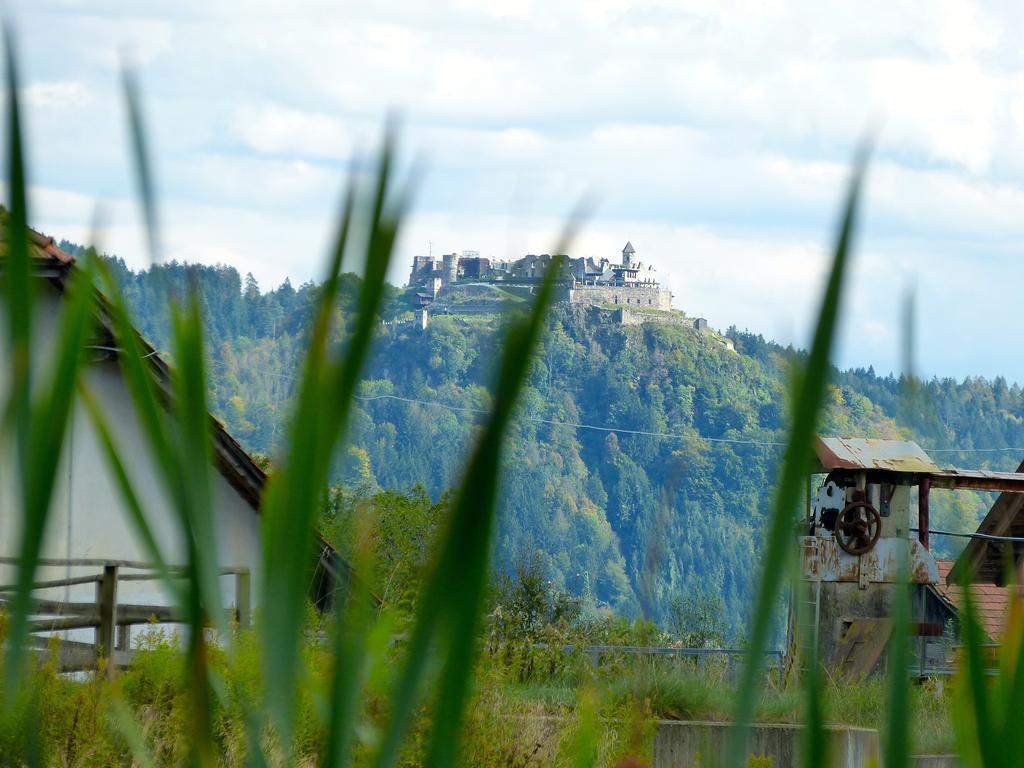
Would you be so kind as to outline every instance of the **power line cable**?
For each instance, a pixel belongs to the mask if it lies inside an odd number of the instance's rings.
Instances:
[[[973,533],[961,533],[951,532],[933,529],[929,529],[929,535],[938,535],[952,537],[975,539],[990,541],[1020,543],[1024,543],[1024,537],[1018,537],[987,534],[977,532]],[[919,529],[915,528],[909,528],[911,532],[919,533]]]
[[[611,433],[635,435],[662,439],[695,440],[711,443],[745,445],[772,448],[785,447],[786,442],[743,438],[724,438],[690,434],[658,432],[575,422],[563,421],[526,416],[521,418],[527,421],[549,425]],[[453,405],[441,402],[388,394],[370,396],[354,396],[358,400],[365,402],[389,400],[440,408],[454,412],[485,415],[491,412],[485,409]],[[972,448],[926,448],[922,449],[930,454],[947,453],[1015,453],[1024,455],[1024,447]],[[260,375],[268,375],[295,381],[297,377],[287,374],[260,370]],[[223,362],[214,360],[213,364],[222,367],[226,367]]]
[[[659,438],[686,439],[695,439],[708,442],[751,445],[769,447],[783,447],[787,444],[782,442],[735,438],[720,438],[672,433],[666,433],[555,420],[525,416],[524,420],[547,425],[591,430],[609,433],[626,434]],[[377,395],[375,396],[356,396],[356,399],[366,402],[382,400],[391,400],[443,408],[454,411],[484,414],[490,414],[489,410],[451,405],[435,401],[429,401],[392,395]]]

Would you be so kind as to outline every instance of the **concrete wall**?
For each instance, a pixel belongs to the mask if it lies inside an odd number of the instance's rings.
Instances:
[[[694,722],[660,721],[657,726],[654,744],[654,768],[713,768],[724,765],[730,724],[718,722]],[[803,726],[784,724],[755,724],[751,729],[748,745],[748,756],[769,758],[772,768],[796,768]],[[834,726],[827,729],[831,756],[830,768],[858,768],[879,762],[879,739],[877,731],[844,726]]]
[[[77,403],[57,472],[57,481],[44,543],[44,558],[96,558],[126,560],[149,560],[130,523],[117,486],[104,458],[96,432],[85,410]],[[117,362],[90,363],[84,375],[85,382],[104,411],[158,543],[170,564],[185,564],[186,557],[176,521],[144,439]],[[260,516],[211,465],[220,565],[248,567],[255,575],[261,559]],[[0,555],[15,556],[20,538],[12,446],[5,443],[0,446]],[[168,600],[154,581],[120,582],[118,601],[149,604],[168,604]],[[53,292],[41,298],[37,352],[44,356],[51,347],[52,329],[62,301]],[[36,593],[49,599],[93,600],[93,584]],[[37,573],[41,580],[96,573],[97,568],[43,567]],[[221,578],[225,605],[234,604],[233,577]],[[14,581],[14,567],[0,565],[0,584]],[[0,349],[0,370],[6,370],[7,349]],[[6,379],[0,386],[0,397],[5,397]]]
[[[569,303],[582,304],[609,305],[616,304],[664,310],[671,310],[672,292],[655,284],[638,284],[627,286],[607,286],[577,285],[569,290]]]
[[[911,757],[911,764],[916,768],[958,768],[961,764],[956,755],[920,755]]]

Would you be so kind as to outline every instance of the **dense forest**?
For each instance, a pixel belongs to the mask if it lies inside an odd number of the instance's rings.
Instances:
[[[720,337],[671,324],[617,325],[604,312],[561,306],[555,308],[507,447],[496,561],[505,570],[537,557],[553,585],[582,596],[585,605],[666,621],[668,607],[704,594],[724,604],[730,634],[742,627],[752,580],[758,575],[760,531],[769,506],[780,441],[785,439],[788,381],[800,352],[732,328],[727,333],[736,350],[728,349]],[[336,481],[367,492],[421,487],[436,500],[451,486],[474,435],[480,409],[487,409],[493,362],[501,339],[502,314],[432,317],[425,331],[409,321],[408,293],[391,288],[375,349],[354,418],[350,448],[336,461]],[[138,273],[112,258],[140,329],[160,350],[167,347],[166,291],[198,286],[205,316],[211,378],[211,398],[216,414],[249,450],[273,456],[287,419],[294,378],[302,358],[309,308],[318,288],[313,284],[264,290],[232,268],[166,263]],[[926,449],[959,449],[932,454],[941,463],[973,467],[1014,468],[1021,457],[1011,451],[975,451],[1024,445],[1024,391],[1000,379],[908,381],[862,369],[834,372],[823,434],[916,438]],[[981,494],[937,492],[933,496],[933,527],[971,532],[991,501]],[[341,286],[339,341],[352,308],[359,278],[347,275]],[[957,554],[963,540],[938,536],[935,547],[946,556]]]

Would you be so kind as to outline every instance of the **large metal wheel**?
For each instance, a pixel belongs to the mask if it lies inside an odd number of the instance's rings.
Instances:
[[[858,556],[871,551],[879,539],[881,531],[881,517],[877,509],[865,501],[854,501],[846,506],[840,513],[837,519],[835,527],[835,534],[837,542],[842,549],[852,555]]]

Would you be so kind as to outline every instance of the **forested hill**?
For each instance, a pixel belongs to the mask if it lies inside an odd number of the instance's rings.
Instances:
[[[705,593],[722,597],[733,628],[739,627],[759,564],[759,540],[784,431],[788,361],[795,353],[755,335],[729,330],[737,351],[691,328],[669,325],[620,326],[607,321],[598,310],[555,309],[508,444],[497,548],[498,562],[508,568],[539,551],[550,578],[597,604],[658,619],[679,596]],[[486,408],[500,333],[500,316],[433,317],[426,331],[401,323],[382,326],[354,421],[353,447],[337,459],[337,479],[368,488],[407,489],[420,483],[435,497],[451,486],[472,438],[479,409]],[[272,454],[278,442],[304,347],[304,329],[316,286],[286,284],[266,292],[231,268],[169,264],[137,274],[113,259],[142,332],[160,349],[166,349],[165,285],[199,285],[209,340],[213,408],[249,450]],[[910,436],[928,448],[995,448],[1024,445],[1024,393],[1000,379],[934,380],[920,384],[912,408],[903,404],[901,381],[869,370],[836,371],[823,433],[885,437]],[[934,492],[933,527],[970,531],[989,504],[980,494]],[[1013,469],[1021,457],[1011,453],[936,453],[939,462]],[[392,289],[384,319],[399,320],[408,313],[405,293]],[[342,282],[341,318],[351,309],[358,279],[351,275]],[[956,541],[937,537],[937,545],[950,554]]]

